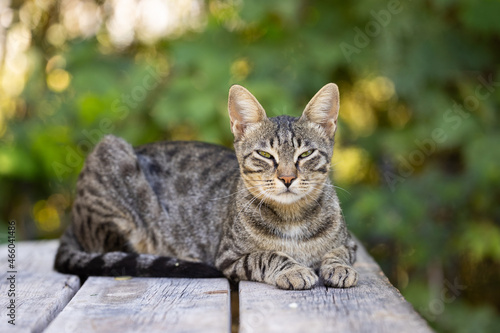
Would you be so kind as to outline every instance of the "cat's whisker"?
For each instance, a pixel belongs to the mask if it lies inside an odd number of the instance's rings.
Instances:
[[[319,202],[314,197],[311,193],[306,192],[305,194],[307,198],[308,197],[309,197],[316,202],[318,206],[321,206]]]
[[[268,190],[264,192],[264,196],[261,200],[258,206],[259,208],[259,213],[262,220],[264,220],[262,216],[262,214],[261,209],[262,205],[267,198],[271,196],[270,195],[271,190]]]
[[[249,201],[239,212],[237,216],[238,219],[239,217],[242,212],[246,212],[247,209],[251,206],[253,202],[255,202],[262,193],[260,193],[256,196],[253,196]]]
[[[348,194],[351,195],[351,193],[345,189],[341,187],[334,185],[332,185],[334,188],[342,190]]]
[[[345,189],[339,186],[331,184],[326,183],[314,182],[309,182],[306,184],[311,185],[321,185],[327,187],[332,187],[337,189],[342,190],[348,194],[351,195],[351,193]]]
[[[316,188],[316,190],[320,191],[320,194],[318,195],[323,195],[327,197],[328,199],[336,201],[336,197],[330,193],[327,192],[324,187],[320,187],[322,188]],[[310,183],[308,184],[305,185],[310,185],[315,183]],[[317,184],[321,185],[321,183],[316,183]],[[334,185],[329,185],[329,184],[327,185],[332,186]],[[309,194],[311,193],[306,193]]]
[[[246,181],[253,182],[257,182],[268,183],[272,183],[273,180],[269,180],[253,179],[249,179]]]

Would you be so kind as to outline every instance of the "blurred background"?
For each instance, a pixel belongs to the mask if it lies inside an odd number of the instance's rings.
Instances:
[[[0,243],[7,240],[7,221],[16,219],[18,240],[58,238],[69,221],[76,179],[87,154],[104,135],[112,133],[136,145],[158,140],[201,140],[229,146],[233,145],[226,108],[228,87],[235,83],[244,85],[258,98],[270,116],[285,114],[299,116],[309,99],[327,82],[337,82],[341,93],[341,113],[333,164],[333,176],[348,225],[382,267],[389,279],[438,332],[492,332],[500,326],[500,156],[499,109],[500,99],[500,2],[496,0],[361,1],[345,2],[316,1],[170,0],[61,0],[12,1],[0,0],[0,231]]]

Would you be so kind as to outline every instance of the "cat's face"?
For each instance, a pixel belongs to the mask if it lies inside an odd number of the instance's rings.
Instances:
[[[315,200],[322,189],[328,176],[333,149],[333,140],[338,112],[338,91],[336,85],[330,84],[321,89],[311,101],[300,118],[281,116],[274,118],[267,118],[263,109],[254,97],[245,89],[239,86],[233,86],[230,92],[229,105],[232,129],[235,136],[235,150],[239,161],[241,174],[247,188],[256,198],[265,202],[273,202],[284,205],[289,205],[301,200]]]

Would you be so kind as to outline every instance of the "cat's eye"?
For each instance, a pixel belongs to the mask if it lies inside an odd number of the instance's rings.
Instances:
[[[258,154],[264,157],[269,159],[273,158],[271,154],[267,152],[263,151],[259,151],[261,150],[257,151]]]
[[[303,158],[310,156],[314,151],[315,150],[313,150],[309,150],[303,153],[298,157]]]

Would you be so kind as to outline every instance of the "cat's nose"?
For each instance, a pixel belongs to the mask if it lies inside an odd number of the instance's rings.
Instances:
[[[279,176],[278,178],[284,183],[287,188],[291,186],[292,182],[296,179],[296,176],[294,175],[288,175],[284,176]]]

